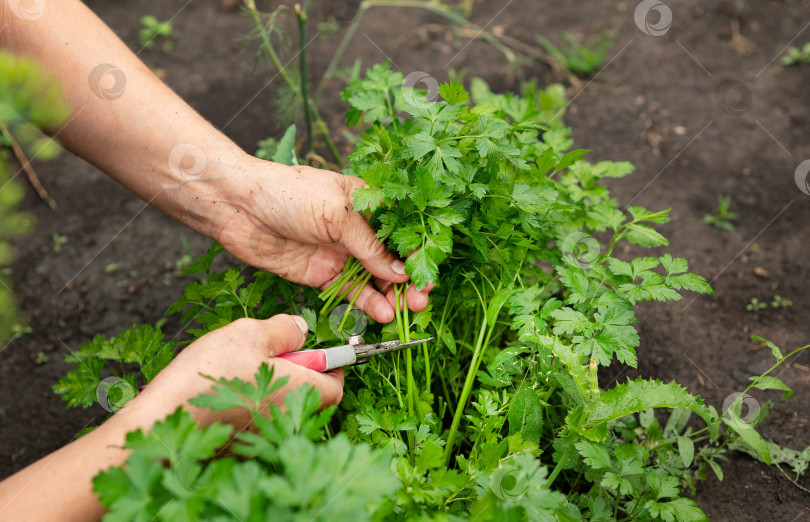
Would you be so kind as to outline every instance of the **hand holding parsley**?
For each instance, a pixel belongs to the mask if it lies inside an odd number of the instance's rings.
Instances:
[[[394,319],[394,292],[392,283],[405,283],[408,279],[403,262],[395,258],[378,238],[361,213],[355,211],[352,195],[357,188],[368,188],[361,178],[303,166],[288,166],[251,158],[244,160],[244,169],[228,177],[224,182],[231,197],[226,204],[234,211],[226,214],[218,212],[219,222],[213,235],[231,254],[250,265],[267,270],[293,282],[315,287],[326,288],[339,279],[349,257],[354,256],[375,278],[375,285],[364,285],[354,304],[379,322],[388,323]],[[427,305],[430,286],[419,291],[411,289],[408,295],[408,305],[414,311],[422,311]]]
[[[240,379],[250,382],[261,363],[269,362],[277,378],[288,377],[287,385],[271,397],[269,401],[280,403],[287,392],[307,383],[319,390],[322,402],[326,406],[339,404],[343,393],[343,368],[325,373],[317,373],[275,357],[281,354],[298,350],[305,342],[307,329],[306,322],[298,316],[277,315],[265,320],[240,319],[199,338],[177,355],[175,359],[150,382],[132,402],[132,413],[150,423],[171,413],[180,405],[188,406],[188,400],[210,390],[212,383],[210,379]],[[207,425],[217,421],[234,425],[237,431],[248,427],[251,419],[247,412],[234,410],[216,413],[209,410],[189,407],[199,424]]]
[[[181,406],[190,411],[200,425],[210,425],[216,422],[233,425],[234,433],[245,431],[252,423],[251,413],[242,409],[229,409],[222,411],[193,407],[188,403],[189,399],[210,391],[214,384],[211,379],[240,379],[248,387],[261,363],[270,363],[275,378],[288,377],[286,384],[271,395],[268,402],[280,405],[288,392],[307,382],[319,391],[323,406],[335,405],[341,400],[343,393],[343,368],[320,374],[274,356],[299,349],[305,341],[307,328],[301,318],[285,315],[277,315],[267,320],[241,319],[203,336],[191,344],[149,383],[145,389],[98,428],[0,483],[0,503],[4,520],[87,520],[100,518],[104,511],[92,489],[92,479],[99,471],[123,463],[130,452],[123,449],[126,434],[137,429],[148,431],[156,421],[162,420]],[[42,491],[48,491],[48,502],[41,502]],[[37,487],[26,487],[35,480]]]

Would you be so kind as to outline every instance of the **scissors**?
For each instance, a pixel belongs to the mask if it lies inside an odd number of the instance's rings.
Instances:
[[[348,336],[346,345],[323,349],[305,350],[282,354],[277,357],[318,372],[323,372],[341,367],[361,364],[367,361],[369,357],[385,353],[394,352],[432,340],[433,337],[402,343],[397,340],[371,344],[364,344],[362,336],[358,334]]]

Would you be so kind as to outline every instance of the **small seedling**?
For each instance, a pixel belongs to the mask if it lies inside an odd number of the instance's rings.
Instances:
[[[40,351],[41,352],[38,352],[36,357],[35,362],[38,365],[42,365],[48,362],[49,358],[44,352]]]
[[[120,268],[118,264],[114,262],[111,262],[105,266],[105,272],[109,274],[111,274],[115,272]]]
[[[796,47],[789,47],[787,50],[785,55],[781,57],[780,62],[781,66],[787,67],[802,64],[810,64],[810,42],[808,42],[800,49]]]
[[[783,297],[777,294],[778,295],[774,295],[773,299],[771,304],[772,308],[789,308],[793,306],[792,300]]]
[[[767,303],[759,301],[756,297],[752,297],[748,304],[746,306],[747,311],[755,313],[759,311],[767,308]]]
[[[194,259],[190,254],[186,253],[177,260],[174,264],[177,270],[184,270],[189,267],[193,263]]]
[[[141,45],[145,48],[150,50],[154,48],[156,41],[162,40],[162,51],[167,54],[173,50],[173,43],[171,39],[174,31],[171,21],[159,21],[154,15],[146,15],[140,18],[142,27],[139,33],[139,38]]]
[[[67,244],[69,240],[67,236],[54,233],[52,236],[52,250],[55,254],[61,252],[63,246]]]
[[[603,63],[606,53],[616,37],[607,31],[600,32],[584,43],[579,40],[568,32],[563,31],[561,35],[562,41],[559,48],[544,37],[537,35],[536,39],[551,57],[565,65],[571,72],[588,76],[596,72]]]
[[[710,213],[705,215],[703,219],[703,223],[725,230],[731,233],[735,233],[735,229],[731,221],[738,221],[738,214],[730,211],[729,209],[731,202],[731,196],[718,195],[718,206]]]
[[[13,325],[11,329],[11,334],[14,339],[18,339],[25,335],[32,334],[32,327],[18,323]]]

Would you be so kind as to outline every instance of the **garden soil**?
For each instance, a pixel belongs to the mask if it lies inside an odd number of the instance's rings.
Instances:
[[[638,167],[634,174],[608,184],[620,204],[672,209],[672,221],[663,227],[673,254],[690,259],[690,270],[709,279],[717,294],[665,304],[639,305],[639,368],[611,367],[603,386],[637,376],[677,381],[719,409],[730,395],[743,390],[745,377],[772,364],[771,351],[749,338],[753,333],[770,339],[787,350],[809,343],[810,198],[797,188],[793,172],[810,154],[810,66],[783,69],[777,60],[785,47],[810,41],[810,4],[809,0],[740,2],[743,11],[735,15],[733,0],[670,2],[673,22],[664,35],[645,35],[634,23],[635,2],[581,1],[477,0],[470,19],[491,32],[536,48],[536,33],[558,42],[561,28],[583,38],[608,29],[617,34],[601,72],[571,84],[541,61],[525,62],[522,75],[543,85],[565,80],[571,102],[566,113],[576,147],[591,149],[590,160],[629,160]],[[100,408],[67,411],[50,388],[69,367],[62,359],[94,334],[114,335],[134,323],[156,323],[189,281],[171,268],[185,253],[184,240],[194,255],[202,254],[209,242],[148,206],[84,161],[65,153],[54,161],[34,164],[43,184],[59,204],[53,212],[30,191],[24,207],[36,216],[37,229],[18,244],[19,256],[13,267],[13,284],[32,331],[0,349],[0,477],[5,477],[71,441],[84,428],[102,422],[106,412]],[[227,10],[217,0],[119,0],[115,2],[88,1],[90,5],[140,57],[187,101],[246,150],[253,151],[261,138],[280,135],[283,127],[273,102],[281,81],[263,65],[253,70],[253,51],[242,39],[252,25],[238,10]],[[374,8],[363,20],[342,64],[359,59],[366,65],[388,58],[404,74],[421,70],[443,82],[460,72],[484,78],[496,91],[519,90],[521,77],[498,50],[468,34],[453,34],[441,17],[415,9]],[[699,487],[696,500],[713,521],[810,520],[810,496],[791,483],[778,469],[764,466],[746,455],[731,453],[721,482],[713,476]],[[777,393],[755,392],[758,403],[777,402],[762,429],[767,439],[800,451],[810,444],[810,354],[803,354],[776,372],[797,394],[784,404]],[[172,20],[177,34],[172,52],[141,49],[138,39],[139,17],[146,14]],[[319,103],[344,152],[348,150],[338,92],[343,84],[333,81]],[[732,233],[702,223],[721,194],[732,197],[731,210],[739,215]],[[337,36],[318,35],[308,49],[316,83],[330,58]],[[333,11],[345,25],[350,2],[313,1],[316,20]],[[177,317],[169,317],[163,328],[170,336],[181,330]],[[775,294],[793,301],[791,308],[770,307]],[[769,305],[756,313],[745,310],[752,297]],[[806,476],[798,484],[810,487]]]

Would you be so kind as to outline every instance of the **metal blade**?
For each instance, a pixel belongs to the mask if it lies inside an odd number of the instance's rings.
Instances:
[[[396,340],[373,344],[355,346],[356,355],[359,360],[380,354],[398,351],[412,346],[417,345],[433,340],[433,336],[428,338],[411,341],[407,343],[401,343]]]

